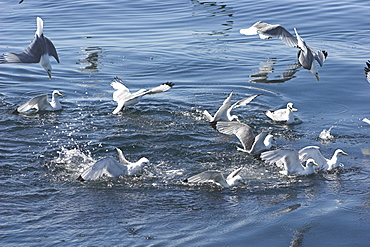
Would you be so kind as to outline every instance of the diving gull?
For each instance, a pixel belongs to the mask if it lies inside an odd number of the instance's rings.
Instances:
[[[126,107],[129,106],[137,104],[140,100],[142,96],[149,94],[154,94],[164,92],[170,89],[174,86],[174,83],[170,82],[164,83],[156,87],[149,90],[145,89],[142,89],[134,93],[131,93],[127,87],[122,84],[122,80],[118,77],[115,77],[111,84],[110,84],[115,90],[113,94],[113,100],[117,102],[118,104],[116,108],[112,113],[115,114],[119,113],[122,110]]]
[[[294,29],[296,36],[295,37],[283,27],[279,24],[273,25],[260,21],[259,21],[247,29],[240,29],[240,34],[251,35],[259,34],[261,39],[270,39],[274,37],[280,38],[286,45],[299,48],[298,55],[298,60],[302,67],[308,70],[319,80],[318,72],[316,66],[315,59],[321,68],[328,54],[326,51],[322,51],[320,50],[316,52],[310,47],[304,41],[300,36],[295,27]]]
[[[308,175],[314,173],[314,166],[318,166],[313,159],[307,159],[307,161],[303,162],[300,161],[298,152],[296,150],[286,149],[278,149],[264,152],[260,156],[262,160],[269,164],[274,164],[278,167],[284,169],[280,173],[284,175],[290,175],[294,174],[299,175]]]
[[[303,162],[307,161],[309,159],[313,159],[318,166],[318,169],[321,170],[331,171],[333,169],[339,166],[338,157],[339,154],[345,155],[349,155],[341,149],[336,149],[331,159],[329,159],[325,158],[321,152],[319,147],[317,146],[308,146],[303,148],[298,151],[299,155],[299,159]]]
[[[368,82],[370,83],[370,59],[367,63],[366,61],[366,67],[364,67],[364,71]]]
[[[51,77],[51,73],[52,69],[50,60],[48,56],[53,56],[59,64],[58,54],[55,47],[51,41],[46,37],[44,36],[43,31],[43,20],[38,16],[36,19],[37,24],[37,28],[34,39],[28,47],[21,53],[6,53],[2,56],[0,56],[0,63],[40,63],[47,73],[50,79]]]
[[[277,122],[281,122],[286,124],[290,124],[294,122],[294,116],[293,112],[295,111],[299,111],[295,108],[293,108],[293,103],[290,102],[286,105],[288,106],[284,109],[280,109],[273,111],[264,111],[264,114],[272,120]]]
[[[105,176],[108,177],[117,177],[123,175],[127,175],[132,176],[140,174],[143,172],[143,167],[151,165],[148,159],[144,157],[140,158],[137,162],[131,162],[127,161],[122,152],[119,148],[115,148],[119,156],[119,163],[114,157],[108,157],[101,159],[94,164],[80,175],[77,179],[81,181],[90,180],[95,180]]]
[[[58,90],[54,90],[52,93],[52,98],[50,102],[48,100],[48,95],[46,94],[39,95],[29,100],[23,104],[18,107],[17,108],[17,109],[13,111],[13,114],[24,113],[34,109],[35,112],[44,111],[57,111],[62,109],[62,106],[59,101],[58,96],[62,96],[62,95]]]
[[[215,170],[205,171],[201,173],[195,175],[191,177],[186,179],[185,182],[192,183],[210,183],[208,182],[214,183],[222,187],[233,187],[239,184],[240,183],[245,183],[239,174],[243,167],[242,167],[235,170],[228,175],[226,179],[225,178],[223,174],[219,171]]]
[[[257,97],[261,95],[261,94],[252,95],[252,96],[244,98],[231,105],[231,100],[233,93],[232,91],[227,98],[226,98],[221,106],[217,111],[213,117],[212,116],[207,110],[204,110],[203,113],[209,122],[214,123],[218,121],[230,121],[237,120],[239,116],[233,115],[231,115],[231,111],[236,108],[242,106],[244,106],[249,103]]]
[[[244,148],[237,147],[237,150],[240,151],[245,152],[249,154],[258,154],[262,152],[270,149],[272,145],[273,135],[267,133],[267,132],[263,131],[256,136],[254,135],[251,127],[246,124],[238,122],[227,122],[221,121],[216,124],[217,130],[221,133],[230,135],[234,134],[238,138]]]

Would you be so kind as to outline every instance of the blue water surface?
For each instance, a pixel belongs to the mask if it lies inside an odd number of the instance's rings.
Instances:
[[[44,19],[44,33],[56,46],[61,63],[57,63],[52,58],[53,76],[50,80],[40,64],[0,64],[0,217],[0,242],[2,246],[110,246],[114,245],[129,246],[368,246],[370,239],[370,150],[370,126],[361,119],[369,117],[370,85],[366,80],[363,69],[369,57],[370,25],[369,21],[370,5],[369,1],[249,1],[245,0],[216,2],[186,1],[119,0],[115,1],[62,1],[0,0],[0,53],[21,52],[33,39],[37,16]],[[341,167],[331,172],[322,172],[307,176],[283,176],[277,168],[236,150],[239,143],[235,137],[221,134],[210,127],[202,113],[206,109],[213,114],[232,90],[234,101],[258,93],[263,94],[245,107],[234,109],[240,121],[249,124],[256,133],[266,129],[276,137],[274,148],[284,147],[298,149],[308,145],[320,146],[324,155],[329,158],[338,147],[350,155],[340,157]],[[262,40],[257,36],[240,35],[239,30],[250,26],[259,20],[282,25],[292,32],[294,27],[311,47],[327,51],[329,55],[323,67],[319,67],[320,81],[297,64],[297,49],[285,45],[278,39]],[[100,158],[116,156],[115,147],[120,147],[130,161],[146,156],[153,165],[140,177],[107,178],[83,183],[75,180],[83,171]],[[132,91],[153,87],[168,81],[175,83],[173,89],[164,93],[144,97],[141,102],[117,115],[110,114],[117,107],[112,98],[113,89],[109,82],[118,75]],[[246,185],[225,189],[210,184],[190,185],[182,181],[188,177],[206,170],[217,169],[226,174],[241,166]],[[18,115],[11,114],[16,107],[30,98],[59,89],[65,95],[62,99],[63,110],[59,112]],[[298,124],[289,126],[273,123],[262,112],[283,107],[289,102],[294,102]],[[334,138],[326,142],[318,138],[321,130],[330,128]]]

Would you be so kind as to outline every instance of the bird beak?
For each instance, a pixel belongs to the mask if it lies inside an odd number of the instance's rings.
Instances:
[[[298,111],[298,109],[294,108],[290,108],[290,111],[294,112],[292,111]]]
[[[320,82],[320,79],[318,75],[315,75],[315,76],[318,82],[319,80]]]
[[[348,156],[348,153],[342,153],[343,155]]]
[[[63,96],[63,94],[62,93],[58,93],[58,96]]]
[[[318,164],[314,163],[312,164],[315,166],[320,166]]]
[[[52,76],[50,71],[47,71],[47,73],[49,77],[49,79],[52,79]]]

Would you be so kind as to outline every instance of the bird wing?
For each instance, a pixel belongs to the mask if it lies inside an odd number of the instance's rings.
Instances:
[[[242,29],[241,28],[240,33],[247,35],[250,35],[259,34],[260,38],[263,39],[267,39],[272,37],[276,37],[280,39],[287,45],[293,47],[297,47],[298,42],[296,37],[295,37],[288,31],[282,26],[278,24],[277,25],[273,25],[260,21],[256,23],[251,27],[247,29]]]
[[[21,53],[7,53],[3,55],[0,59],[0,63],[38,63],[40,60],[42,54],[43,56],[45,49],[42,39],[36,35],[35,37],[28,47]]]
[[[367,63],[366,61],[366,67],[364,67],[364,71],[368,82],[370,83],[370,59]]]
[[[329,54],[325,51],[318,50],[317,53],[316,53],[312,51],[314,58],[319,64],[322,68],[324,61],[325,63],[326,58],[328,55]]]
[[[227,180],[229,180],[238,175],[243,168],[244,167],[241,167],[237,169],[232,172],[227,176]]]
[[[116,90],[113,93],[113,100],[117,102],[126,101],[127,101],[128,98],[130,98],[131,94],[128,88],[122,84],[122,80],[118,77],[115,77],[111,83],[110,85]]]
[[[291,149],[275,149],[277,150],[272,150],[261,153],[261,159],[265,161],[266,163],[271,164],[276,164],[279,168],[283,168],[285,162],[284,159],[285,156],[290,156],[294,157],[294,155],[296,155],[298,160],[298,155],[296,151]]]
[[[44,95],[39,95],[29,100],[23,104],[18,107],[17,110],[19,112],[26,112],[32,109],[40,110],[39,107],[39,105],[43,105],[50,106],[50,104],[48,101],[48,95],[46,94],[42,94]],[[43,110],[42,108],[41,110]]]
[[[48,52],[49,56],[53,56],[59,64],[59,61],[60,63],[59,59],[56,49],[53,43],[48,38],[44,36],[45,44],[46,44],[46,48]]]
[[[231,104],[231,99],[233,92],[231,92],[227,98],[226,98],[221,106],[217,111],[214,116],[213,121],[217,121],[222,120],[227,121],[229,120],[228,117],[227,113],[229,108]]]
[[[292,174],[296,173],[298,174],[302,174],[304,170],[304,168],[301,164],[300,160],[299,159],[298,152],[294,150],[288,150],[291,152],[287,152],[287,153],[282,160],[284,164],[284,169],[283,173],[289,175],[287,174]]]
[[[124,156],[122,151],[120,150],[122,149],[116,148],[116,152],[117,151],[119,156],[119,160],[121,164],[126,165],[126,166],[131,164]]]
[[[154,94],[163,92],[167,91],[172,88],[175,84],[171,82],[166,82],[168,83],[164,83],[158,86],[147,91],[145,94]]]
[[[204,117],[205,116],[209,122],[212,122],[213,120],[213,118],[211,114],[206,110],[204,110],[203,113]]]
[[[91,167],[81,174],[81,177],[85,180],[94,180],[100,178],[104,176],[111,177],[115,177],[126,174],[125,173],[125,169],[124,171],[125,166],[123,166],[119,163],[112,157],[108,157],[102,159],[98,161]],[[127,168],[126,171],[127,173]]]
[[[263,131],[254,138],[254,143],[253,141],[252,147],[251,147],[249,152],[252,154],[256,154],[261,152],[262,151],[266,150],[266,145],[264,143],[266,137],[268,133]]]
[[[211,171],[206,171],[195,175],[187,179],[188,182],[191,183],[205,183],[207,182],[218,183],[223,186],[228,186],[226,181],[222,173],[218,171],[214,170],[209,170]]]
[[[299,157],[299,158],[302,163],[307,161],[308,159],[312,159],[316,162],[315,163],[319,165],[320,169],[326,168],[327,166],[327,160],[323,155],[321,152],[319,147],[317,146],[308,146],[303,148],[298,151]]]
[[[233,135],[233,134],[239,139],[243,146],[244,150],[250,150],[253,144],[255,137],[253,133],[252,128],[246,124],[232,121],[233,122],[219,121],[221,122],[217,122],[216,127],[219,132],[225,134],[229,135]]]
[[[228,111],[229,115],[232,109],[233,110],[235,108],[242,106],[244,106],[249,103],[257,97],[263,94],[257,94],[240,100],[235,103],[230,107],[229,107]]]

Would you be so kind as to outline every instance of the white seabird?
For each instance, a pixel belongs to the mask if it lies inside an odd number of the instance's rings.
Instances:
[[[320,150],[321,149],[317,146],[308,146],[303,148],[298,151],[299,155],[299,159],[303,162],[307,161],[309,159],[313,159],[318,166],[319,171],[320,170],[325,170],[330,171],[335,168],[339,166],[338,157],[339,154],[345,155],[349,155],[341,149],[336,149],[332,157],[333,158],[328,159],[324,157]]]
[[[279,24],[273,25],[260,21],[259,21],[247,29],[240,29],[240,34],[250,35],[254,35],[259,34],[261,39],[269,39],[273,37],[279,38],[287,45],[292,47],[296,47],[300,49],[298,53],[298,60],[302,67],[308,70],[319,80],[318,72],[316,66],[314,62],[316,60],[321,67],[322,67],[325,60],[328,54],[326,51],[322,51],[320,50],[316,53],[312,48],[308,46],[305,42],[299,35],[296,29],[294,28],[295,33],[297,37],[295,37],[283,27]]]
[[[38,16],[36,19],[37,24],[37,28],[34,39],[28,47],[21,53],[6,53],[2,56],[0,56],[0,63],[40,63],[47,73],[50,79],[51,77],[51,73],[52,69],[50,60],[48,56],[53,56],[59,64],[60,63],[56,49],[52,42],[48,38],[44,36],[43,31],[43,20]]]
[[[233,187],[239,184],[240,183],[245,183],[239,174],[243,167],[242,167],[235,170],[227,176],[226,180],[224,176],[220,171],[214,170],[206,171],[195,175],[185,180],[185,182],[194,183],[205,183],[209,182],[214,183],[222,187]]]
[[[125,107],[137,104],[140,100],[142,96],[149,94],[154,94],[164,92],[170,89],[174,86],[174,83],[170,82],[165,83],[158,86],[149,90],[145,89],[142,89],[134,93],[131,93],[129,89],[125,86],[122,84],[122,80],[118,77],[115,77],[111,84],[110,84],[115,90],[113,94],[113,100],[117,102],[118,104],[116,108],[116,109],[111,113],[116,114],[125,108]]]
[[[221,133],[229,135],[235,135],[239,140],[244,148],[237,147],[238,151],[246,152],[249,154],[258,154],[262,152],[270,149],[272,145],[273,135],[267,133],[267,132],[263,131],[256,136],[253,133],[252,128],[248,125],[243,123],[237,122],[229,122],[219,121],[216,125],[216,129]]]
[[[313,166],[318,166],[313,159],[307,159],[307,161],[303,162],[300,161],[298,153],[296,150],[286,149],[279,149],[263,152],[260,156],[262,160],[269,164],[274,164],[278,167],[284,169],[280,173],[284,175],[290,175],[294,174],[299,175],[308,175],[314,173],[314,169]]]
[[[238,116],[234,115],[231,115],[231,111],[235,108],[242,106],[244,106],[252,101],[252,100],[261,95],[261,94],[252,95],[252,96],[244,98],[231,105],[231,100],[233,93],[232,91],[227,98],[226,98],[221,106],[217,111],[213,117],[212,116],[207,110],[204,110],[203,113],[209,122],[214,123],[218,121],[229,121],[238,120]]]
[[[39,95],[29,100],[23,104],[18,107],[17,108],[17,109],[13,111],[13,114],[23,113],[27,112],[31,110],[35,110],[35,112],[44,111],[57,111],[62,109],[62,106],[59,101],[58,96],[62,96],[62,95],[58,90],[54,90],[52,93],[52,99],[49,103],[48,99],[48,95],[46,94]]]
[[[288,106],[284,109],[280,109],[273,111],[264,111],[264,114],[272,120],[277,122],[281,122],[286,124],[290,124],[294,122],[294,116],[293,112],[298,110],[299,109],[293,108],[293,103],[290,102],[286,105]]]
[[[151,165],[148,159],[144,157],[140,158],[137,162],[131,162],[127,161],[122,152],[119,148],[116,148],[119,156],[119,162],[115,159],[113,157],[109,157],[101,159],[95,163],[89,168],[80,175],[77,180],[83,181],[88,180],[95,180],[105,176],[108,177],[117,177],[123,175],[127,175],[132,176],[141,174],[143,171],[143,167]]]

